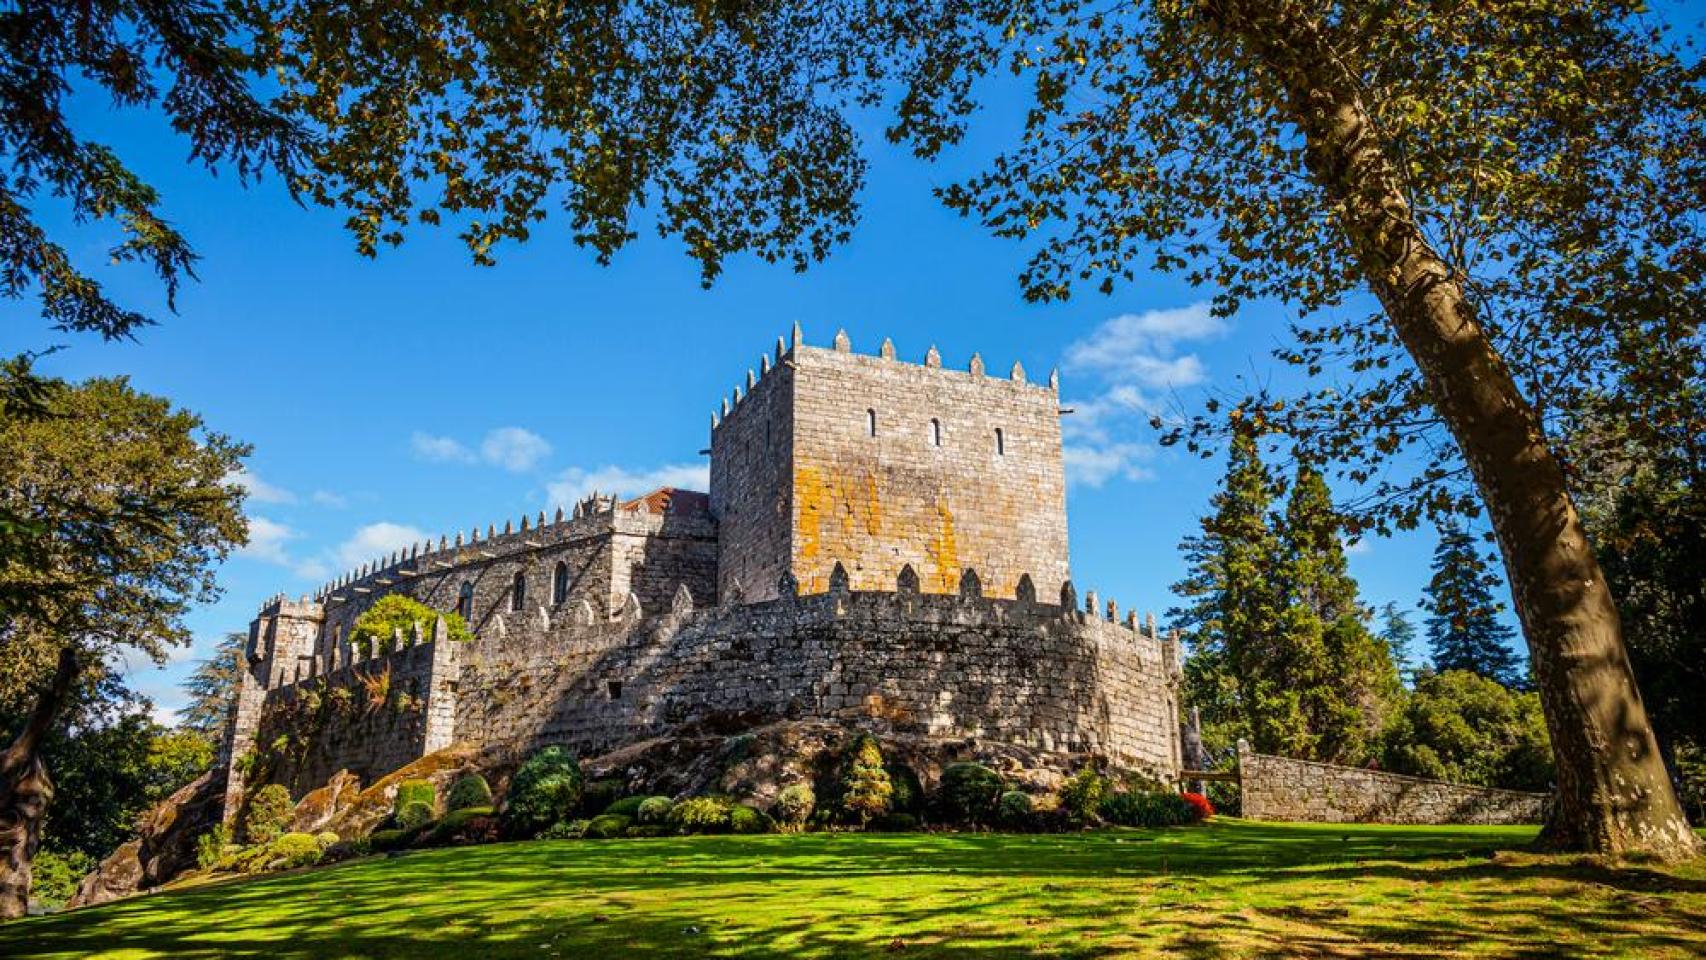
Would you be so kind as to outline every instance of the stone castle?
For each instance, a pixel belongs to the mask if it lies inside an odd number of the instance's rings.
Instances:
[[[1058,380],[1031,384],[1017,363],[1006,377],[990,376],[975,355],[967,371],[944,369],[933,347],[921,366],[898,361],[886,340],[878,356],[854,354],[844,333],[828,349],[805,345],[797,327],[711,417],[710,494],[664,488],[632,500],[594,495],[573,508],[420,544],[363,567],[300,600],[272,599],[251,625],[239,695],[222,753],[229,816],[248,779],[285,783],[297,797],[345,769],[367,782],[451,744],[520,752],[559,743],[585,756],[688,728],[738,730],[781,720],[827,720],[930,737],[993,740],[1048,753],[1090,755],[1169,779],[1180,769],[1177,641],[1089,592],[1082,603],[1069,577]],[[356,617],[389,593],[463,616],[474,638],[454,641],[438,618],[371,650],[348,642]]]

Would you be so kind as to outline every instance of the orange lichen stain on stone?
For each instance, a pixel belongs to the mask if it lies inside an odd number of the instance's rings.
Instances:
[[[938,518],[937,531],[926,549],[934,569],[936,593],[951,594],[958,591],[960,574],[953,514],[945,502],[939,499],[935,506]]]
[[[796,508],[796,539],[794,563],[802,594],[818,593],[828,588],[826,580],[814,567],[822,549],[823,518],[833,501],[820,468],[801,464],[795,472],[794,497]]]

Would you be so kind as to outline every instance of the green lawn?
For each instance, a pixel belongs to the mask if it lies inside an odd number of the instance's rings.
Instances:
[[[192,887],[0,927],[0,955],[39,957],[300,957],[617,958],[630,955],[995,957],[1002,956],[1521,956],[1681,957],[1706,955],[1706,864],[1665,871],[1494,851],[1519,847],[1533,834],[1527,829],[1302,826],[1219,821],[1202,828],[1057,836],[971,835],[824,835],[541,842],[421,852],[294,874]]]

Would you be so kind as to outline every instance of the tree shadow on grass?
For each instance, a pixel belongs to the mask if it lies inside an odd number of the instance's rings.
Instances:
[[[1706,943],[1702,881],[1690,876],[1553,859],[1486,858],[1483,851],[1523,840],[1523,833],[1317,828],[1227,824],[1203,831],[1116,832],[1063,836],[811,836],[508,844],[382,858],[308,872],[178,890],[10,926],[0,932],[0,955],[26,957],[395,957],[506,957],[745,956],[1089,957],[1113,953],[1204,958],[1282,954],[1334,957],[1438,956],[1462,951],[1501,957],[1554,956],[1583,937],[1626,956],[1689,955]]]

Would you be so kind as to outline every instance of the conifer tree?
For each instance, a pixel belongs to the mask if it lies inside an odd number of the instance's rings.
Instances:
[[[1380,636],[1387,645],[1391,659],[1402,677],[1412,677],[1412,670],[1409,652],[1417,636],[1416,626],[1410,621],[1408,613],[1395,602],[1389,601],[1381,609],[1382,626]]]
[[[1424,625],[1435,671],[1467,670],[1509,687],[1521,682],[1512,646],[1513,630],[1496,618],[1501,606],[1493,599],[1492,588],[1496,582],[1468,533],[1453,523],[1442,529],[1431,567],[1433,575],[1425,590],[1428,615]]]
[[[1349,573],[1340,535],[1342,520],[1335,511],[1323,474],[1306,462],[1301,464],[1291,491],[1282,528],[1283,563],[1276,576],[1285,594],[1284,627],[1273,643],[1282,668],[1274,679],[1288,680],[1298,696],[1305,730],[1292,746],[1291,755],[1330,762],[1361,763],[1369,757],[1392,704],[1401,696],[1401,685],[1386,645],[1368,630],[1367,612],[1359,602],[1357,585]]]
[[[1191,661],[1186,670],[1187,697],[1204,712],[1205,745],[1212,751],[1233,736],[1247,736],[1261,752],[1293,753],[1307,736],[1297,687],[1286,674],[1289,666],[1283,634],[1281,597],[1273,578],[1281,557],[1270,514],[1276,484],[1261,459],[1255,427],[1240,422],[1231,442],[1228,470],[1212,503],[1215,512],[1202,520],[1203,536],[1186,544],[1194,559],[1192,574],[1174,588],[1192,600],[1180,621],[1193,628]]]
[[[871,819],[889,812],[893,794],[893,786],[885,767],[881,750],[874,738],[864,734],[854,746],[847,772],[843,780],[843,807],[863,826]]]

